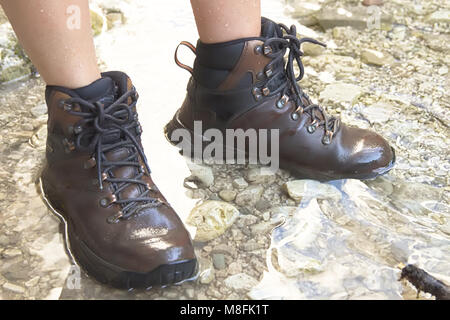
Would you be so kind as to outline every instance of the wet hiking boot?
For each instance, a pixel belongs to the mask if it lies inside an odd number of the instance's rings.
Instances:
[[[295,25],[288,28],[282,24],[277,24],[267,18],[262,18],[262,32],[260,37],[246,38],[223,43],[205,44],[199,40],[196,47],[186,42],[179,43],[190,48],[196,55],[193,69],[179,62],[175,51],[175,61],[181,67],[191,72],[192,76],[187,87],[187,95],[182,106],[165,128],[165,135],[171,143],[176,145],[180,142],[172,136],[176,129],[186,129],[191,134],[190,141],[194,141],[194,121],[201,121],[202,135],[206,129],[215,128],[223,132],[227,129],[279,129],[279,159],[280,167],[288,170],[298,177],[315,179],[323,181],[347,178],[365,179],[372,178],[385,173],[393,167],[395,159],[394,151],[382,137],[373,132],[345,125],[336,118],[327,116],[322,107],[313,103],[297,82],[303,77],[302,53],[300,49],[301,43],[308,42],[324,45],[314,39],[297,37]],[[294,74],[294,62],[299,66],[299,76]],[[248,142],[243,151],[249,153]],[[202,136],[203,141],[208,141],[208,137]],[[288,53],[286,61],[284,57]]]
[[[56,214],[65,221],[69,253],[88,273],[101,282],[120,288],[146,288],[156,285],[165,285],[179,282],[193,276],[196,268],[196,261],[190,237],[181,220],[154,184],[141,144],[141,130],[136,111],[138,95],[129,78],[122,72],[108,72],[102,74],[102,78],[89,86],[74,90],[50,85],[46,90],[46,99],[48,107],[48,135],[46,155],[47,162],[41,177],[43,195]]]

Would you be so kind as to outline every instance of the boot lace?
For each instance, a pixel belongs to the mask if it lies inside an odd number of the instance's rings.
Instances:
[[[325,133],[322,139],[322,143],[326,144],[330,144],[334,135],[338,130],[340,126],[340,119],[333,117],[329,117],[321,106],[313,103],[308,96],[297,83],[304,77],[304,67],[301,58],[304,54],[301,50],[301,44],[307,42],[323,46],[327,46],[323,43],[311,38],[298,38],[295,25],[293,25],[289,28],[283,24],[278,24],[278,27],[284,32],[282,37],[276,37],[267,39],[262,48],[264,55],[272,59],[265,68],[266,80],[263,87],[259,92],[281,92],[281,98],[277,103],[277,108],[283,108],[289,100],[293,101],[296,107],[295,111],[290,115],[293,120],[297,120],[304,113],[310,116],[311,121],[307,128],[309,133],[313,133],[319,127],[323,127]],[[284,57],[288,48],[289,50],[286,66],[283,69],[284,63]],[[294,65],[296,62],[299,69],[299,75],[295,76]]]
[[[105,182],[111,183],[114,191],[111,199],[104,198],[99,201],[104,208],[114,203],[121,206],[121,210],[107,220],[113,224],[121,219],[126,219],[137,213],[143,208],[156,207],[166,203],[158,198],[152,197],[148,194],[152,191],[158,192],[156,186],[151,186],[141,179],[146,174],[145,169],[150,173],[150,169],[145,155],[139,140],[142,130],[138,120],[137,114],[134,110],[138,97],[137,93],[134,88],[125,93],[111,104],[106,106],[100,101],[92,103],[77,97],[70,98],[64,101],[64,106],[67,112],[82,119],[74,125],[73,130],[75,137],[73,148],[82,151],[93,152],[93,156],[87,163],[88,167],[97,167],[97,177],[99,186],[102,191]],[[112,169],[123,166],[133,167],[137,168],[137,174],[131,178],[113,177],[110,173]],[[129,156],[119,161],[108,161],[106,153],[119,149],[128,149]],[[136,185],[140,193],[137,197],[120,199],[119,193],[131,185]],[[128,105],[127,101],[130,97],[132,102]],[[80,106],[74,109],[74,105]]]

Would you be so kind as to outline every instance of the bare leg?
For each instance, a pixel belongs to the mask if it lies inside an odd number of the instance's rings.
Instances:
[[[191,2],[200,38],[203,43],[214,43],[223,42],[246,37],[259,36],[261,27],[261,19],[260,0],[191,0]]]
[[[0,0],[2,6],[12,25],[21,44],[45,81],[49,85],[58,85],[73,88],[85,86],[100,78],[92,36],[88,0]]]

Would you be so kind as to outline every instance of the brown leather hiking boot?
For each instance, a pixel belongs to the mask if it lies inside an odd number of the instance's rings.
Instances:
[[[393,167],[395,160],[394,151],[382,137],[373,132],[344,125],[338,119],[328,117],[320,106],[313,103],[297,83],[303,76],[302,53],[300,49],[301,43],[308,42],[324,45],[317,41],[309,38],[298,39],[295,26],[288,28],[282,24],[277,24],[270,20],[262,18],[262,37],[246,38],[223,43],[207,44],[198,41],[197,48],[186,42],[180,43],[189,47],[196,55],[193,69],[180,63],[175,52],[176,64],[192,73],[187,88],[187,96],[182,106],[165,128],[165,135],[172,144],[179,143],[171,136],[176,129],[186,129],[191,135],[190,139],[194,142],[194,121],[201,121],[202,131],[215,127],[223,132],[227,129],[279,129],[279,166],[289,170],[298,177],[316,179],[321,181],[348,178],[365,179],[372,178],[385,173]],[[297,77],[294,72],[294,61],[299,65],[300,73]],[[243,151],[248,155],[248,142]],[[287,62],[283,56],[288,51]],[[204,142],[208,137],[202,136]]]
[[[102,78],[89,86],[74,90],[49,85],[46,90],[46,99],[48,107],[48,135],[46,156],[47,162],[41,177],[43,193],[51,207],[66,224],[66,236],[69,241],[68,249],[77,262],[91,275],[101,282],[120,288],[146,288],[156,285],[165,285],[180,282],[193,276],[197,264],[190,236],[180,219],[154,184],[141,144],[141,130],[136,111],[138,95],[129,78],[122,72],[108,72],[102,74]]]

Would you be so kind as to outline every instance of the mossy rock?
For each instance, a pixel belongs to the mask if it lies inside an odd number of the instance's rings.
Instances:
[[[102,16],[98,13],[92,10],[90,11],[91,19],[91,24],[93,35],[94,36],[100,35],[103,29],[104,20]]]
[[[27,64],[23,64],[21,65],[16,65],[8,67],[0,71],[0,83],[11,81],[23,76],[29,75],[31,72],[30,66]]]

